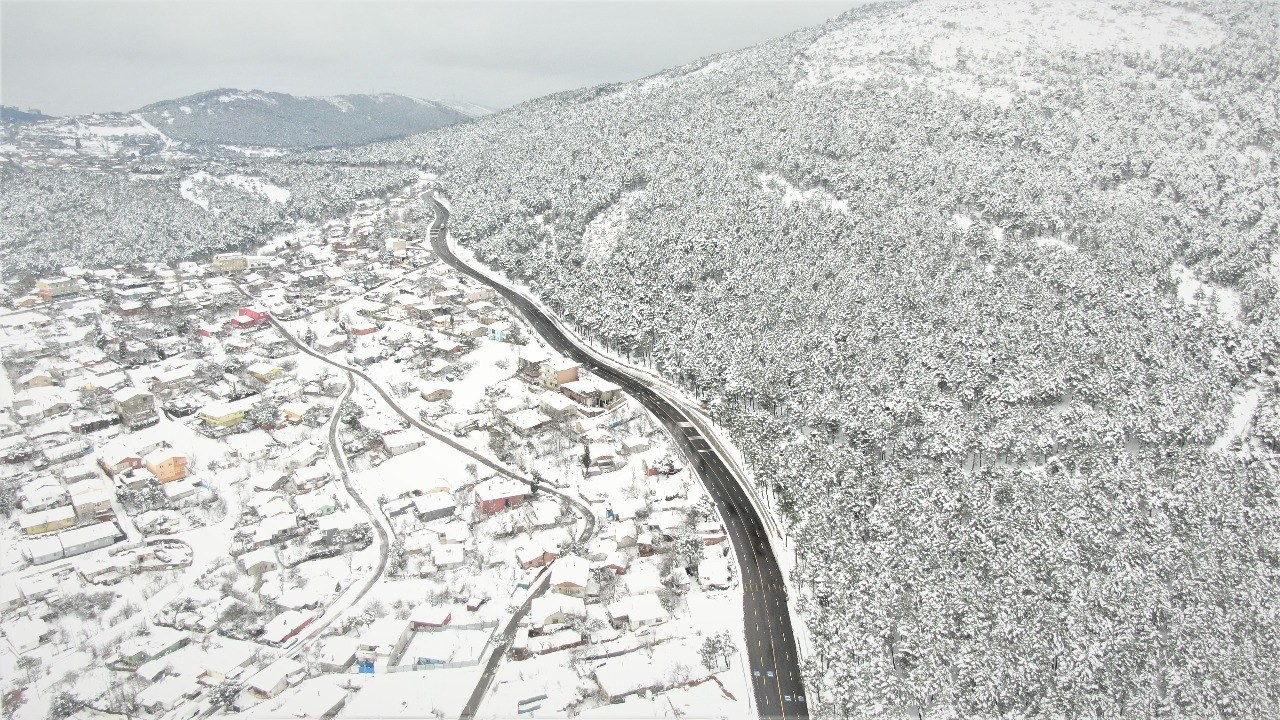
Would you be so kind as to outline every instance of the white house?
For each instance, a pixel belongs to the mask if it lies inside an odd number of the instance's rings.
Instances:
[[[668,612],[662,605],[660,598],[652,593],[628,597],[611,604],[607,608],[611,622],[617,624],[626,623],[632,630],[664,623],[668,621],[670,617]]]
[[[585,595],[591,572],[590,562],[584,558],[575,556],[560,557],[552,564],[550,582],[552,592],[577,598],[581,598]]]
[[[582,599],[559,594],[548,594],[534,598],[531,604],[529,617],[536,628],[563,622],[570,617],[585,617],[586,613],[585,603]]]
[[[360,634],[356,654],[357,658],[368,661],[389,657],[401,653],[409,638],[409,622],[392,616],[376,619]]]
[[[274,697],[292,685],[302,680],[306,673],[305,667],[295,660],[288,658],[281,658],[252,677],[247,684],[248,688],[262,697],[267,698]]]

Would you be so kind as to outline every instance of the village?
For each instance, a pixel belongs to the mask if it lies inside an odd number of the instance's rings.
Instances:
[[[25,288],[10,288],[15,306],[0,314],[5,372],[0,383],[0,468],[7,551],[2,564],[4,706],[13,718],[134,716],[187,718],[212,712],[304,718],[497,716],[672,717],[692,713],[742,717],[750,711],[738,573],[715,507],[656,420],[617,386],[547,349],[493,290],[461,275],[432,255],[410,192],[363,202],[352,217],[318,226],[304,223],[251,253],[222,253],[202,262],[95,269],[68,267]]]

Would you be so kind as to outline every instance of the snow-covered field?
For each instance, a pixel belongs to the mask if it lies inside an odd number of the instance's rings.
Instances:
[[[626,232],[631,212],[644,195],[643,190],[634,190],[625,193],[613,204],[596,215],[586,226],[583,239],[587,254],[591,257],[602,261],[610,257],[617,245],[619,239]]]
[[[206,184],[214,184],[235,187],[245,191],[262,195],[272,202],[278,204],[287,203],[290,196],[289,190],[274,185],[260,178],[236,174],[216,176],[204,171],[199,171],[181,180],[180,193],[183,198],[190,201],[211,212],[218,212],[219,208],[211,206],[209,199],[205,195],[202,187]]]
[[[1212,21],[1189,9],[1168,6],[1155,13],[1138,13],[1120,3],[1107,5],[1081,0],[1052,0],[1038,8],[1032,3],[983,3],[972,0],[956,0],[893,10],[890,20],[873,26],[839,29],[826,34],[808,48],[796,70],[799,88],[834,83],[857,84],[881,72],[874,67],[881,57],[918,54],[939,69],[954,68],[963,63],[1007,63],[1019,53],[1040,49],[1068,49],[1082,53],[1117,47],[1157,53],[1165,46],[1201,47],[1221,41],[1223,33]]]
[[[827,208],[847,215],[849,211],[848,203],[822,188],[800,189],[781,176],[771,173],[761,173],[758,177],[758,181],[764,190],[776,193],[781,196],[781,202],[786,206],[803,202],[815,202]]]

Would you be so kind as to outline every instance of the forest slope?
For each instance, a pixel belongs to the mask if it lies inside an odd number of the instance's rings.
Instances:
[[[0,169],[4,193],[0,206],[0,270],[7,281],[70,265],[107,266],[119,263],[168,262],[196,258],[265,242],[273,233],[293,228],[297,221],[323,221],[354,210],[355,201],[401,189],[419,177],[413,170],[311,164],[284,160],[190,160],[180,163],[155,162],[146,173],[125,168],[41,167]]]
[[[1048,716],[1276,716],[1280,711],[1280,535],[1276,358],[1280,353],[1280,202],[1277,5],[1273,3],[937,1],[866,5],[817,28],[633,82],[559,94],[432,135],[323,155],[333,162],[413,163],[438,170],[453,198],[453,231],[486,261],[527,282],[551,305],[618,349],[652,360],[665,374],[697,392],[743,449],[758,482],[778,495],[801,554],[796,579],[817,650],[807,670],[822,715],[890,718],[915,708],[931,717]]]
[[[145,106],[136,112],[171,138],[185,142],[282,148],[307,148],[355,145],[415,134],[470,120],[474,115],[443,103],[390,94],[306,97],[270,92],[221,89]]]

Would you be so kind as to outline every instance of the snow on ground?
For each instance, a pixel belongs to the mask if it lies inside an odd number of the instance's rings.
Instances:
[[[85,134],[102,137],[120,137],[134,135],[138,135],[161,134],[156,130],[148,126],[138,125],[114,126],[106,126],[83,124],[79,125]]]
[[[201,175],[208,175],[202,171],[194,176],[183,179],[180,183],[180,196],[185,199],[198,205],[206,211],[210,210],[210,206],[208,200],[200,193],[196,191],[197,181]]]
[[[360,689],[337,717],[352,720],[404,718],[458,717],[484,669],[480,666],[387,674],[348,675],[345,679]]]
[[[337,96],[322,96],[317,98],[332,105],[343,112],[348,112],[354,110],[354,106],[344,98]]]
[[[137,122],[146,130],[150,133],[158,136],[164,143],[166,148],[172,147],[173,142],[170,138],[145,119],[141,114],[136,113],[129,116]]]
[[[284,204],[289,200],[290,191],[255,177],[234,174],[225,176],[221,180],[226,183],[233,185],[245,190],[263,195],[272,202],[278,204]]]
[[[221,103],[229,103],[237,101],[256,101],[274,105],[279,103],[267,94],[257,91],[234,91],[218,96],[217,101]]]
[[[767,191],[781,194],[783,206],[788,206],[801,202],[816,202],[827,208],[848,215],[849,209],[847,201],[842,200],[823,188],[813,188],[802,190],[793,185],[783,177],[772,173],[761,173],[758,178],[762,188]]]
[[[785,528],[773,520],[782,513],[772,502],[776,499],[767,494],[762,497],[756,492],[754,480],[742,453],[732,442],[727,431],[711,420],[699,403],[666,379],[639,365],[632,358],[621,356],[587,339],[578,338],[581,343],[595,353],[608,358],[646,380],[657,390],[666,396],[679,399],[681,406],[691,411],[702,426],[710,430],[709,436],[714,437],[725,455],[725,459],[746,479],[746,493],[764,509],[762,516],[770,529],[769,538],[784,576],[789,576],[796,565],[795,553],[786,542]],[[537,296],[524,285],[501,272],[486,268],[484,272],[505,285],[516,289],[555,320],[556,314],[537,300]],[[811,648],[807,625],[803,621],[794,606],[795,597],[788,600],[792,608],[793,627],[802,658]],[[451,243],[451,249],[468,265],[483,267],[470,249]],[[578,337],[571,327],[558,323],[562,331],[571,337]],[[1003,240],[1004,232],[1000,227],[993,227],[992,231],[997,240]],[[586,482],[598,482],[607,478],[607,474]],[[743,643],[742,637],[734,631],[735,642]],[[966,216],[957,215],[962,220],[973,221]],[[575,480],[574,489],[581,490]],[[698,490],[705,492],[699,483]],[[731,567],[735,564],[731,556]]]
[[[454,624],[486,624],[445,638],[414,638],[416,650],[438,648],[432,641],[466,645],[469,653],[492,651],[486,630],[506,622],[529,594],[537,569],[522,570],[516,560],[520,548],[562,548],[586,526],[547,492],[518,508],[480,517],[467,485],[492,473],[436,439],[395,458],[363,429],[343,427],[340,440],[354,443],[349,462],[357,492],[374,510],[369,517],[337,478],[333,454],[309,461],[331,478],[291,472],[300,450],[327,443],[327,426],[212,430],[191,415],[139,431],[103,430],[89,438],[97,447],[118,436],[142,443],[160,437],[189,456],[191,476],[209,486],[224,503],[189,512],[179,507],[138,514],[138,525],[152,515],[177,522],[162,537],[191,545],[190,566],[128,575],[108,590],[110,608],[87,620],[67,619],[55,639],[34,650],[52,674],[38,684],[40,699],[17,710],[18,720],[42,718],[61,677],[80,672],[81,688],[133,696],[147,684],[100,670],[119,642],[168,622],[192,628],[192,614],[210,610],[225,597],[238,597],[234,612],[222,617],[223,628],[251,637],[290,598],[316,600],[318,618],[280,648],[241,639],[259,655],[245,670],[246,679],[281,668],[286,654],[299,654],[314,678],[270,701],[246,700],[245,717],[292,717],[305,697],[351,684],[346,717],[456,715],[475,684],[479,668],[387,673],[385,659],[375,678],[349,671],[315,678],[320,636],[336,633],[357,637],[371,617],[404,619],[421,605],[453,605]],[[573,495],[589,495],[600,538],[613,538],[631,522],[604,518],[606,508],[630,515],[649,507],[668,529],[690,523],[688,512],[706,493],[687,471],[657,479],[643,472],[670,454],[670,443],[655,420],[628,398],[606,408],[578,408],[570,417],[529,436],[516,436],[502,418],[541,401],[572,402],[527,380],[514,379],[517,346],[480,336],[465,342],[473,348],[461,356],[431,347],[449,331],[390,304],[388,294],[478,290],[442,267],[387,265],[371,251],[363,255],[376,277],[386,280],[327,310],[328,300],[316,300],[311,315],[289,324],[299,334],[308,327],[326,335],[366,314],[378,320],[377,332],[354,339],[358,348],[380,343],[402,361],[374,361],[366,370],[406,412],[438,419],[444,404],[474,411],[492,429],[471,432],[465,443],[512,466],[540,470],[545,480]],[[234,369],[182,391],[202,400],[236,394],[236,387],[306,393],[298,402],[323,409],[334,405],[333,387],[321,388],[318,377],[345,375],[317,358],[276,347],[278,331],[257,328],[189,341],[213,368],[241,355],[282,367],[286,378],[256,383]],[[689,593],[674,593],[673,620],[650,631],[607,631],[625,637],[630,653],[657,642],[659,658],[680,647],[687,665],[707,632],[724,630],[737,637],[741,626],[741,589],[702,593],[695,580]],[[385,526],[404,546],[405,567],[384,576],[357,600],[380,561],[381,542],[357,550],[311,535],[253,540],[268,519],[298,513],[331,495],[334,507],[311,517],[319,524],[350,528],[367,521]],[[736,663],[715,682],[659,695],[656,704],[688,715],[749,716],[748,683]],[[119,547],[31,568],[5,554],[6,581],[49,578],[63,595],[102,590],[75,574]],[[417,492],[444,478],[453,488],[455,519],[422,520],[412,511],[386,519],[377,500]],[[558,651],[516,669],[522,672],[546,663],[547,688],[566,697],[582,692],[593,710],[603,703],[568,651]],[[431,356],[454,364],[451,401],[432,404],[397,384],[406,378],[423,381],[449,373],[427,370]],[[403,428],[403,420],[362,382],[352,397],[375,427]],[[597,475],[585,473],[581,462],[583,433],[597,446],[618,451],[621,468]],[[120,381],[142,387],[175,361],[128,361]],[[247,573],[240,560],[254,543],[276,556],[282,567]],[[653,559],[616,545],[624,560],[657,568],[668,556],[662,547]],[[200,323],[220,323],[243,301],[237,294]],[[117,504],[116,515],[132,541],[142,538],[132,518]],[[469,315],[510,316],[499,299],[492,306],[468,308]],[[0,676],[17,678],[16,655],[0,657]],[[236,453],[255,452],[251,436],[271,441],[263,454],[244,461]],[[260,291],[259,303],[284,302],[280,286]],[[0,540],[14,546],[23,541],[12,524],[0,530]],[[151,322],[144,317],[116,319],[117,331]],[[306,559],[320,543],[328,543],[337,556]],[[181,630],[196,645],[214,641],[194,630]],[[260,269],[263,276],[286,275],[289,265]],[[180,713],[204,710],[204,698],[180,707]],[[380,216],[368,208],[352,217],[358,223]],[[466,610],[467,599],[488,598],[475,612]],[[507,715],[500,703],[481,708],[490,714]],[[278,256],[287,258],[296,250],[277,242]],[[267,486],[282,474],[287,479],[277,492]],[[350,362],[350,353],[335,351],[329,358]],[[594,554],[613,553],[603,539]],[[228,286],[221,278],[202,291]],[[314,228],[304,228],[306,239],[318,239]],[[20,613],[39,611],[30,603]],[[99,651],[95,662],[85,648]]]
[[[1208,306],[1225,320],[1234,322],[1239,320],[1241,312],[1241,303],[1239,293],[1231,289],[1213,285],[1197,278],[1193,271],[1181,263],[1175,263],[1171,266],[1170,274],[1178,283],[1177,295],[1180,300],[1189,306]]]
[[[1162,46],[1207,47],[1225,38],[1217,24],[1192,10],[1135,1],[1106,5],[1087,0],[1027,0],[981,3],[977,0],[939,0],[889,12],[891,22],[850,24],[827,33],[807,48],[794,68],[797,88],[835,84],[858,86],[886,72],[898,73],[902,81],[941,94],[953,94],[1008,109],[1017,96],[1050,91],[1035,78],[1019,75],[1020,55],[1043,49],[1064,49],[1084,53],[1113,49],[1159,54]],[[930,73],[901,73],[901,64],[883,61],[908,55],[921,56],[934,66]],[[988,86],[986,80],[975,82],[975,77],[1000,78],[1002,85]]]
[[[1222,40],[1222,30],[1208,18],[1190,10],[1163,5],[1139,3],[1106,5],[1086,0],[1030,0],[1018,2],[981,3],[976,0],[940,0],[890,11],[886,22],[850,24],[825,34],[806,49],[796,68],[798,88],[833,83],[857,84],[880,73],[880,57],[920,53],[939,70],[953,69],[961,62],[1004,66],[1018,53],[1043,48],[1060,48],[1084,53],[1116,48],[1132,51],[1158,53],[1163,46],[1203,47]]]
[[[278,157],[288,154],[287,150],[275,148],[263,147],[253,147],[233,145],[219,145],[218,147],[224,150],[235,152],[250,157]]]
[[[627,230],[631,211],[644,195],[644,190],[634,190],[625,193],[614,203],[600,212],[589,222],[584,231],[583,236],[586,254],[590,257],[601,260],[611,257],[618,241]]]
[[[1245,434],[1251,424],[1262,396],[1261,390],[1256,387],[1237,395],[1225,430],[1213,444],[1209,450],[1216,452],[1220,452],[1226,449]]]
[[[481,105],[459,101],[445,101],[441,100],[429,101],[418,98],[411,98],[421,103],[435,102],[474,118],[494,113],[493,109]]]
[[[1034,238],[1034,242],[1039,246],[1045,248],[1052,248],[1062,250],[1068,252],[1075,252],[1079,249],[1075,245],[1059,237],[1054,237],[1045,236]]]
[[[437,477],[448,477],[461,478],[466,477],[466,466],[474,461],[464,454],[429,437],[427,443],[421,447],[386,460],[374,468],[352,473],[352,483],[373,499],[380,497],[394,498],[423,488],[426,482]]]
[[[234,174],[218,177],[201,170],[182,180],[180,184],[180,196],[198,205],[204,209],[216,213],[221,209],[212,207],[201,190],[201,186],[208,183],[233,186],[246,191],[263,195],[274,204],[284,204],[289,200],[290,191],[256,177]]]

